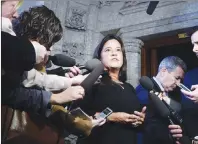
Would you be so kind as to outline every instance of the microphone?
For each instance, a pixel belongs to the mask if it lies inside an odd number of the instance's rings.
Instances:
[[[140,83],[143,87],[145,89],[149,91],[153,90],[154,88],[154,84],[150,78],[146,76],[142,76],[139,81]]]
[[[159,98],[156,94],[152,93],[149,93],[149,94],[151,101],[158,112],[162,117],[166,117],[167,119],[167,116],[170,120],[170,111],[169,110],[165,105]],[[171,123],[173,123],[172,120]]]
[[[97,64],[97,65],[94,69],[84,80],[80,85],[84,88],[85,92],[89,91],[97,80],[102,73],[103,73],[104,69],[104,65],[100,62],[100,64]],[[71,110],[75,101],[72,101],[69,107],[69,110]]]
[[[82,70],[83,69],[89,70],[88,71],[88,72],[83,73],[83,75],[89,73],[89,72],[94,70],[100,63],[101,65],[101,61],[100,61],[97,59],[92,59],[88,61],[83,65],[77,67]],[[65,73],[70,72],[70,69],[64,69],[63,72]]]
[[[154,88],[154,84],[152,80],[148,77],[147,76],[143,76],[139,81],[142,86],[149,91],[154,91],[154,93],[157,92],[163,92],[161,91],[156,91]],[[161,102],[163,102],[166,107],[167,107],[170,112],[172,119],[174,119],[174,121],[181,125],[183,122],[183,120],[177,111],[176,111],[169,106],[163,98],[162,98]]]
[[[100,64],[97,64],[93,71],[90,73],[80,85],[86,90],[84,91],[88,91],[97,80],[102,73],[103,73],[104,69],[104,65],[100,62]]]
[[[69,57],[62,54],[56,54],[53,56],[49,56],[49,60],[51,60],[55,65],[63,67],[71,67],[75,65],[76,65],[76,63],[75,59]],[[87,69],[88,71],[92,71],[96,66],[97,65],[101,63],[98,59],[93,59],[88,61],[83,65],[76,66],[79,67],[79,69]],[[67,69],[66,68],[65,73],[71,71]]]
[[[175,123],[173,119],[171,117],[171,113],[167,107],[165,105],[159,98],[156,94],[152,93],[149,94],[154,107],[155,107],[158,112],[162,117],[167,118],[168,118],[169,122],[169,123],[175,125],[173,124],[181,124],[176,122],[177,123]],[[180,144],[191,144],[191,142],[188,136],[184,135],[183,136],[183,137],[178,140],[182,143]]]
[[[53,63],[54,64],[58,66],[65,67],[71,67],[75,65],[76,63],[75,59],[74,59],[62,54],[56,54],[53,56],[49,56],[49,61],[50,59]]]

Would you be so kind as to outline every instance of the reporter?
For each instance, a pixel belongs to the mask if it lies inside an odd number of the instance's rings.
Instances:
[[[41,6],[37,7],[33,7],[28,10],[29,11],[24,11],[20,16],[13,21],[13,28],[16,33],[18,37],[25,37],[31,40],[35,40],[45,47],[49,51],[52,46],[62,38],[63,30],[60,21],[56,16],[53,11],[44,6]],[[46,61],[43,64],[42,62],[37,64],[34,69],[31,70],[27,72],[25,76],[25,80],[23,81],[23,85],[26,87],[39,86],[37,87],[43,88],[50,91],[56,91],[63,90],[67,88],[72,85],[77,85],[81,83],[86,77],[87,76],[80,76],[80,75],[71,79],[64,76],[50,75],[49,75],[44,72],[40,72],[39,70],[40,66],[41,68],[45,67],[46,63],[47,59],[46,57]],[[33,25],[37,24],[39,28],[38,28]],[[80,71],[78,68],[78,72],[80,73]],[[74,68],[77,69],[77,67]]]

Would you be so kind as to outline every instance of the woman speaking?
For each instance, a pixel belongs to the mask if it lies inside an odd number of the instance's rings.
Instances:
[[[126,82],[126,73],[127,65],[126,56],[122,41],[120,37],[113,35],[107,35],[101,42],[95,51],[94,58],[101,60],[105,67],[106,74],[103,74],[102,78],[100,83],[94,85],[91,91],[87,92],[83,100],[77,101],[74,107],[81,107],[86,113],[90,115],[94,115],[99,112],[103,111],[107,106],[114,112],[108,116],[107,121],[103,126],[94,128],[90,136],[82,140],[79,140],[78,143],[87,144],[122,144],[120,143],[129,144],[136,144],[137,139],[136,135],[140,125],[144,122],[146,106],[142,110],[141,108],[133,86]]]

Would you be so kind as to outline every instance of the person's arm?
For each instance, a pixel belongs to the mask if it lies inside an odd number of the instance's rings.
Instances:
[[[2,60],[2,66],[5,70],[20,71],[27,71],[33,68],[33,67],[36,62],[36,56],[34,48],[32,44],[29,40],[25,39],[18,38],[7,33],[3,32],[1,32],[1,36],[2,40],[1,39],[2,44],[1,48]]]
[[[44,90],[29,89],[22,87],[18,87],[20,88],[6,88],[2,90],[2,105],[6,105],[14,109],[17,109],[29,112],[39,113],[43,113],[46,111],[47,107],[49,104],[52,94],[51,92],[43,91]]]
[[[4,69],[5,70],[18,71],[22,72],[31,70],[37,62],[38,63],[43,62],[46,55],[47,55],[47,51],[45,47],[37,42],[35,41],[30,41],[27,39],[23,38],[19,38],[11,35],[2,31],[1,33],[2,43],[1,51],[2,53],[2,66]]]
[[[191,100],[196,103],[198,103],[198,84],[196,85],[192,85],[191,90],[193,91],[189,92],[182,89],[181,91],[184,95],[185,93],[185,96]]]
[[[63,90],[67,88],[72,85],[72,80],[73,79],[60,76],[54,75],[49,75],[45,73],[37,71],[36,69],[33,69],[31,70],[26,73],[27,75],[26,74],[26,78],[23,82],[23,85],[26,87],[30,87],[35,86],[35,85],[50,91],[54,91]]]
[[[29,71],[26,73],[25,79],[26,78],[23,82],[23,85],[26,87],[31,87],[36,85],[47,90],[52,91],[56,91],[63,90],[71,86],[72,85],[78,85],[88,76],[86,75],[78,75],[71,78],[62,76],[52,75],[37,71],[36,69],[33,69]]]
[[[51,108],[51,104],[63,104],[74,100],[81,99],[83,98],[84,94],[84,90],[82,87],[78,86],[72,86],[74,87],[70,87],[64,91],[60,93],[56,94],[52,94],[51,92],[40,90],[24,88],[25,87],[14,88],[10,88],[4,87],[2,90],[2,105],[6,105],[13,108],[13,109],[17,109],[29,112],[30,111],[36,113],[42,114],[46,112],[47,108]]]

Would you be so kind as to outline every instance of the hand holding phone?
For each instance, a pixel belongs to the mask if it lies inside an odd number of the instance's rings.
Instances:
[[[106,119],[113,111],[109,108],[108,107],[105,109],[100,113],[96,115],[96,119],[102,118]]]
[[[196,103],[198,103],[198,84],[196,85],[192,85],[191,87],[192,91],[187,91],[182,89],[181,92],[189,99]]]
[[[192,91],[186,87],[186,86],[181,83],[177,85],[179,86],[177,87],[179,87],[184,90],[190,92]]]

